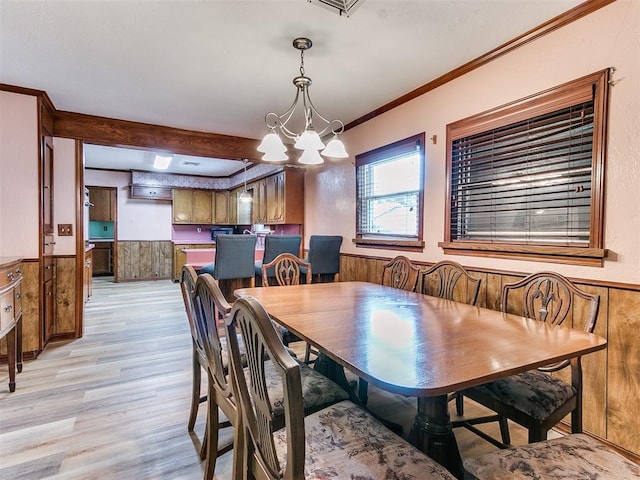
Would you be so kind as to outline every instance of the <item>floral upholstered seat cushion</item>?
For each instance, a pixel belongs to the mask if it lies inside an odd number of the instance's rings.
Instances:
[[[583,434],[573,434],[564,437],[494,452],[469,459],[464,462],[466,479],[473,480],[590,480],[628,480],[640,478],[640,467],[607,448],[604,444]]]
[[[349,394],[334,382],[325,376],[317,372],[303,363],[299,363],[301,370],[302,393],[305,411],[310,412],[316,411],[329,405],[345,400],[349,398]],[[272,404],[273,412],[274,416],[284,416],[284,397],[281,377],[276,371],[271,362],[267,361],[265,365],[265,380],[269,397]],[[248,385],[250,383],[249,369],[245,369],[245,377]]]
[[[397,480],[424,479],[451,480],[455,478],[443,467],[382,425],[363,409],[349,401],[344,401],[328,407],[305,418],[306,445],[305,480],[353,479],[364,480]],[[285,468],[287,442],[285,429],[281,429],[274,434],[276,449],[281,468]]]
[[[496,380],[473,388],[491,396],[503,403],[523,412],[536,419],[541,420],[547,417],[570,398],[576,395],[575,388],[561,380],[537,370],[533,370]]]

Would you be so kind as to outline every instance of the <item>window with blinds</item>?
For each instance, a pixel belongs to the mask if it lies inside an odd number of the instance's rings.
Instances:
[[[356,156],[357,207],[356,224],[357,238],[422,240],[422,215],[424,144],[424,133]]]
[[[495,110],[448,125],[447,136],[449,175],[445,248],[462,248],[490,251],[486,244],[542,247],[531,251],[539,255],[566,256],[561,250],[565,248],[575,249],[568,255],[603,256],[602,241],[603,176],[607,78],[607,71],[598,73]],[[510,253],[527,251],[502,247],[496,250]],[[580,253],[580,248],[590,251]]]

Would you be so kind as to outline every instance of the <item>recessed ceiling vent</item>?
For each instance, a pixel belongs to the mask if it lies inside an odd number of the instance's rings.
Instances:
[[[199,166],[200,164],[200,162],[188,161],[184,161],[183,164],[185,166]]]
[[[337,10],[340,16],[344,16],[349,17],[365,0],[306,0],[310,3],[315,4],[322,7],[333,10]]]

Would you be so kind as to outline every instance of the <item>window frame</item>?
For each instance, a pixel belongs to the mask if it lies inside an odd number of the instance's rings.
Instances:
[[[424,249],[423,233],[424,209],[425,149],[425,131],[384,146],[356,155],[356,176],[356,201],[355,238],[351,240],[358,247],[370,247],[394,250],[421,251]],[[359,196],[360,188],[358,171],[359,167],[382,161],[415,147],[419,146],[419,159],[420,173],[417,203],[417,237],[404,238],[400,235],[370,235],[358,233],[358,227],[360,220],[360,200]]]
[[[594,266],[602,266],[606,253],[603,240],[604,224],[604,171],[606,162],[607,122],[610,69],[606,69],[546,90],[447,125],[446,183],[444,241],[437,243],[446,254],[493,257],[535,261],[542,260],[559,263]],[[579,92],[590,86],[593,92],[594,110],[590,210],[590,230],[588,246],[537,245],[503,241],[497,242],[455,239],[451,237],[452,161],[453,141],[462,138],[535,117],[580,103]]]

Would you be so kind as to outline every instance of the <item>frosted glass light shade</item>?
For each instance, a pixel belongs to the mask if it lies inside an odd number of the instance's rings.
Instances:
[[[321,152],[324,156],[336,158],[346,158],[349,156],[342,141],[341,141],[337,135],[334,136],[328,143],[325,149]]]
[[[170,163],[172,159],[172,155],[156,155],[155,158],[153,166],[156,169],[164,170],[168,168]]]
[[[285,152],[286,148],[279,136],[275,133],[271,132],[271,133],[266,134],[259,146],[257,148],[258,151],[266,154],[271,153],[281,152]]]
[[[322,164],[324,161],[317,150],[313,149],[308,149],[303,152],[298,161],[299,163],[307,165]]]
[[[276,162],[288,160],[288,157],[285,151],[279,152],[280,151],[276,151],[274,152],[267,152],[263,155],[262,160],[266,162]]]
[[[306,150],[315,150],[317,151],[323,149],[325,146],[317,132],[312,128],[314,127],[309,127],[299,136],[294,146],[299,149]]]
[[[238,196],[238,201],[242,203],[247,203],[252,202],[252,197],[250,193],[246,190],[243,190]]]

